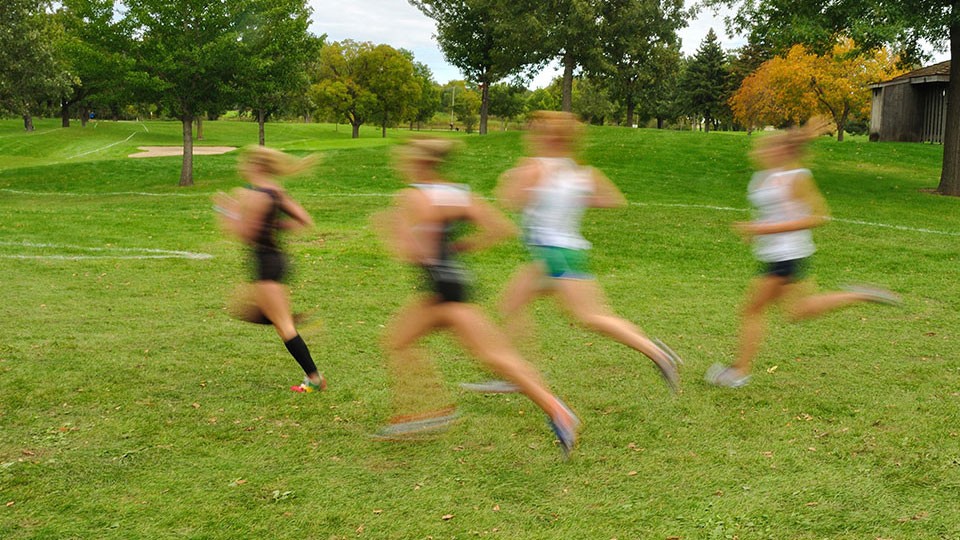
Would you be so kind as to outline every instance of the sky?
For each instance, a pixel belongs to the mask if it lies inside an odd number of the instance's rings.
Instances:
[[[385,44],[412,51],[416,60],[425,64],[431,68],[435,80],[442,84],[449,81],[464,78],[459,70],[445,61],[433,38],[435,31],[434,22],[405,0],[308,0],[313,9],[313,23],[310,30],[317,35],[326,34],[329,42],[347,39]],[[723,18],[724,13],[716,14],[711,10],[701,10],[697,17],[689,22],[688,26],[679,32],[684,54],[693,55],[710,29],[714,29],[724,50],[730,50],[743,45],[746,39],[740,36],[731,37],[726,34]],[[547,86],[552,79],[559,75],[559,69],[556,64],[546,67],[529,85],[534,88]],[[949,55],[935,53],[935,62],[948,59]],[[695,2],[684,0],[688,7]]]
[[[416,60],[430,66],[436,80],[441,83],[464,78],[459,70],[445,61],[442,54],[433,38],[435,27],[434,22],[405,0],[308,0],[313,9],[313,23],[310,30],[317,35],[326,34],[329,42],[349,39],[382,43],[412,51]],[[744,39],[730,39],[725,33],[722,19],[707,11],[691,22],[687,28],[681,30],[682,48],[685,54],[693,54],[711,27],[715,29],[723,47],[729,49],[742,45]],[[545,68],[531,83],[531,87],[544,87],[560,73],[556,65]]]

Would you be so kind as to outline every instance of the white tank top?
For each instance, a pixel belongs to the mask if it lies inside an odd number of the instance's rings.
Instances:
[[[580,224],[590,196],[595,192],[591,171],[568,158],[536,158],[545,171],[538,186],[533,191],[523,213],[524,240],[529,245],[558,247],[578,250],[589,249],[591,245],[580,233]]]
[[[748,188],[748,198],[757,211],[755,222],[766,224],[788,222],[810,216],[812,211],[804,202],[796,200],[793,195],[794,183],[798,177],[812,175],[808,169],[779,170],[761,171],[754,174]],[[799,230],[772,234],[759,235],[754,238],[754,253],[761,262],[777,262],[805,258],[816,252],[810,229]]]

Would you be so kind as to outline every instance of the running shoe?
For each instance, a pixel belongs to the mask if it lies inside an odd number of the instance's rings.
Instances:
[[[400,417],[395,418],[387,425],[369,436],[375,440],[388,441],[412,441],[426,439],[446,430],[457,420],[458,414],[455,408],[451,407],[420,415]]]
[[[662,354],[662,359],[665,359],[665,363],[660,361],[654,360],[664,381],[673,393],[677,393],[680,391],[679,380],[679,374],[678,367],[684,363],[681,357],[678,355],[669,347],[658,338],[652,338],[652,342]]]
[[[842,287],[843,290],[864,296],[867,301],[892,306],[901,306],[903,302],[897,294],[885,289],[864,285],[849,285]]]
[[[460,383],[460,387],[468,391],[483,393],[515,393],[520,392],[520,388],[515,384],[508,381],[500,380],[490,380],[476,383]]]
[[[556,398],[561,407],[569,414],[567,419],[552,418],[548,417],[548,423],[559,441],[563,456],[564,461],[568,460],[576,444],[578,430],[580,425],[580,421],[577,417],[562,400]]]
[[[320,374],[320,383],[318,384],[313,382],[306,376],[301,384],[292,386],[289,390],[299,393],[323,392],[326,388],[326,379]]]
[[[710,384],[717,386],[729,388],[739,388],[748,384],[750,379],[750,375],[739,376],[736,370],[731,367],[727,367],[720,364],[713,364],[707,371],[705,377],[705,381]]]

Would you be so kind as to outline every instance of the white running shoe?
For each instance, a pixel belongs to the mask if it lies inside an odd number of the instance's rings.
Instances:
[[[748,384],[750,379],[750,375],[738,376],[736,371],[731,367],[727,367],[720,364],[713,364],[707,371],[705,377],[705,381],[710,384],[717,386],[729,388],[739,388]]]

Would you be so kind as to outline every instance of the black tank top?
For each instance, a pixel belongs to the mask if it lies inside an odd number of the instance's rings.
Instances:
[[[254,250],[260,253],[279,253],[280,249],[276,233],[279,228],[279,220],[281,212],[280,205],[280,196],[275,189],[265,188],[250,185],[247,189],[267,194],[271,199],[271,204],[257,233],[254,240]]]

